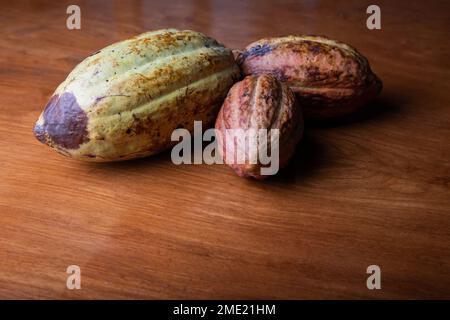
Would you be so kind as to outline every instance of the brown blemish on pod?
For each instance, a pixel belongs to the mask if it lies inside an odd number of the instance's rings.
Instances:
[[[77,102],[75,96],[71,93],[66,92],[61,95],[54,95],[50,100],[46,106],[43,115],[44,121],[42,125],[36,125],[34,129],[34,133],[37,139],[41,142],[49,145],[66,149],[77,149],[80,145],[89,141],[87,128],[88,118],[86,114],[81,108]]]
[[[243,58],[245,59],[252,56],[263,56],[272,51],[272,47],[268,44],[263,44],[262,46],[260,45],[255,46],[247,50],[245,50],[242,54]]]

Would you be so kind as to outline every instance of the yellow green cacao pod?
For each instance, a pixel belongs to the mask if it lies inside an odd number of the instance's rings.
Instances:
[[[151,155],[167,149],[172,145],[171,134],[175,128],[185,128],[192,132],[194,120],[203,121],[204,125],[212,125],[219,109],[229,89],[240,76],[240,71],[234,60],[231,50],[197,31],[168,29],[144,33],[133,38],[113,44],[93,54],[81,62],[57,88],[38,120],[34,129],[35,136],[41,141],[63,154],[80,160],[97,161],[112,161],[129,159]]]

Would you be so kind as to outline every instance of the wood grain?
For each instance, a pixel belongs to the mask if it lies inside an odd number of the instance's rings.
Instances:
[[[275,298],[450,298],[450,126],[449,3],[442,1],[377,1],[382,11],[382,30],[369,31],[365,25],[367,1],[86,1],[78,1],[82,11],[82,30],[66,30],[66,8],[72,1],[2,1],[0,7],[0,188],[0,298],[192,298]],[[75,65],[89,54],[111,43],[145,31],[164,27],[187,28],[203,32],[234,48],[240,48],[263,36],[294,34],[322,34],[352,44],[368,57],[374,70],[384,82],[383,95],[360,115],[341,123],[307,124],[306,135],[289,167],[276,178],[263,182],[249,181],[236,176],[225,166],[190,165],[174,166],[168,153],[141,160],[112,164],[86,164],[65,158],[39,143],[32,135],[33,124],[53,91]],[[382,272],[382,290],[366,289],[366,267],[373,264],[380,265]],[[73,264],[81,266],[81,290],[66,290],[66,267]]]

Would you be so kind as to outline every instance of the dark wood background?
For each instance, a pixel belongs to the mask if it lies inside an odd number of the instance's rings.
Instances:
[[[373,1],[207,1],[4,1],[0,7],[0,297],[5,298],[290,298],[450,298],[450,164],[449,53],[450,7],[447,1],[376,1],[381,8],[382,30],[369,31],[366,27],[366,8]],[[249,181],[236,176],[225,166],[190,165],[174,166],[168,153],[141,160],[111,164],[87,164],[64,158],[41,144],[33,136],[31,128],[52,92],[74,66],[89,54],[111,43],[148,30],[168,27],[198,30],[233,48],[241,48],[260,37],[291,34],[321,34],[350,43],[368,57],[374,70],[384,82],[383,94],[359,116],[344,122],[328,124],[307,124],[307,132],[290,166],[277,177],[265,182]],[[82,30],[66,30],[66,7],[74,2],[81,7]],[[382,290],[366,289],[366,267],[373,264],[380,265],[382,273]],[[66,267],[73,264],[81,266],[81,290],[66,290]]]

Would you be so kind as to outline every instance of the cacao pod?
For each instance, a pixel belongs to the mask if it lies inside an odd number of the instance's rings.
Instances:
[[[247,133],[252,130],[266,129],[268,134],[267,140],[270,145],[272,129],[278,129],[278,138],[279,168],[286,166],[302,136],[304,127],[302,112],[293,92],[284,84],[271,75],[264,74],[257,76],[248,76],[232,86],[224,102],[217,118],[215,126],[219,152],[224,159],[229,161],[225,161],[239,176],[263,179],[269,176],[261,174],[261,168],[265,166],[259,161],[251,163],[250,159],[257,159],[260,148],[269,148],[269,146],[262,146],[260,140],[253,140],[239,139],[230,139],[225,132],[230,129],[242,129]],[[241,152],[245,155],[245,162],[237,163],[236,153]],[[253,142],[259,145],[248,145]]]
[[[267,38],[251,43],[238,55],[237,60],[244,75],[257,75],[266,73],[273,75],[290,87],[302,101],[302,107],[305,117],[319,119],[328,119],[347,115],[356,111],[367,102],[379,94],[383,85],[378,77],[372,72],[367,59],[355,49],[346,44],[320,36],[288,36],[275,38]]]
[[[182,127],[192,131],[194,119],[212,125],[222,102],[231,86],[240,76],[240,71],[233,58],[232,52],[214,40],[200,33],[188,30],[182,31],[169,29],[144,33],[133,38],[113,44],[99,51],[82,61],[57,88],[34,127],[35,136],[42,142],[54,148],[59,152],[77,159],[92,161],[114,161],[146,156],[159,152],[171,146],[171,134],[174,129]]]

